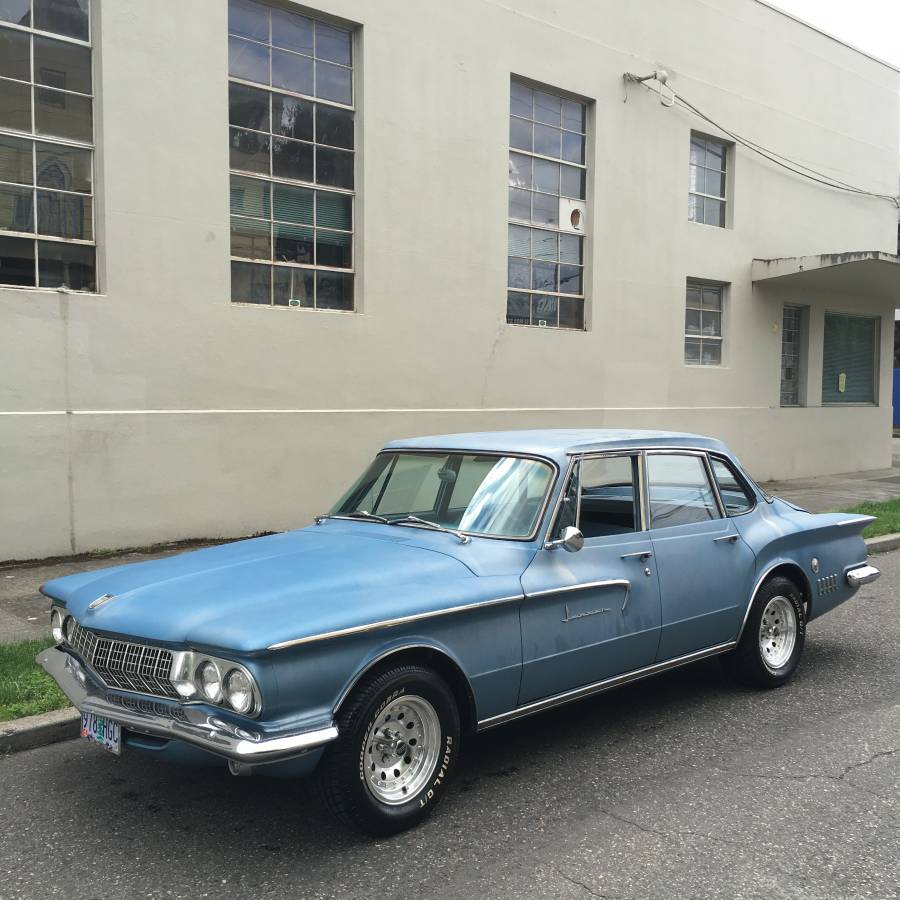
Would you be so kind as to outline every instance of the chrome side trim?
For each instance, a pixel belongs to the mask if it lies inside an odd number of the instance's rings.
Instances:
[[[288,640],[269,645],[266,649],[270,651],[280,650],[299,645],[399,626],[422,620],[469,611],[511,602],[524,600],[524,593],[516,595],[447,608],[374,622]]]
[[[852,587],[856,588],[864,584],[870,583],[878,579],[881,574],[877,568],[867,564],[863,564],[847,570],[846,575],[847,583]]]
[[[612,579],[610,580],[603,580],[541,590],[533,592],[529,592],[525,595],[528,599],[596,588],[619,586],[625,588],[627,593],[630,586],[630,581],[625,579]]]
[[[866,524],[874,520],[874,517],[866,516],[862,516],[839,521],[841,522],[836,523],[837,527],[842,527],[855,525]]]
[[[727,652],[737,644],[734,640],[666,661],[654,664],[537,701],[478,722],[478,731],[483,731],[516,719],[540,712],[630,683],[712,656]]]

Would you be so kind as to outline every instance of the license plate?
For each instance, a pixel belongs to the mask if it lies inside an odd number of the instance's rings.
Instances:
[[[119,723],[102,716],[95,715],[90,713],[82,713],[81,736],[99,745],[105,749],[117,755],[121,754],[121,731]]]

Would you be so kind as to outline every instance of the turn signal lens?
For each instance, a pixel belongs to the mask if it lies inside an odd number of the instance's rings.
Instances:
[[[214,703],[218,703],[222,695],[222,686],[220,673],[217,665],[208,659],[198,667],[196,680],[199,689],[205,698]]]
[[[232,669],[227,673],[224,683],[224,692],[226,700],[237,713],[244,714],[248,713],[253,705],[253,693],[251,681],[245,673],[238,669]]]
[[[50,623],[53,640],[57,643],[62,643],[64,639],[63,626],[63,619],[61,611],[57,608],[54,608],[51,612]]]

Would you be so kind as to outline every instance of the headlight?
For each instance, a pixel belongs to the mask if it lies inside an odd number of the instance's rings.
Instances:
[[[51,612],[50,621],[51,632],[53,638],[56,643],[62,643],[64,639],[63,628],[63,618],[62,613],[59,608],[54,607]]]
[[[221,676],[218,668],[214,662],[207,660],[198,667],[197,674],[197,681],[198,687],[205,698],[214,703],[218,703],[222,695],[222,689]]]
[[[62,632],[65,642],[71,644],[71,637],[75,621],[71,615],[66,615],[63,620],[62,627]]]
[[[224,681],[224,692],[225,698],[235,711],[241,714],[245,714],[251,710],[254,702],[252,682],[246,673],[238,669],[231,669],[227,674]]]

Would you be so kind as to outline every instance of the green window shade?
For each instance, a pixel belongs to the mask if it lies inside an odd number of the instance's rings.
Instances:
[[[303,188],[293,187],[281,184],[275,184],[273,194],[274,216],[275,220],[305,224],[313,224],[313,191]]]
[[[316,225],[347,230],[352,228],[351,207],[351,197],[347,195],[321,191],[316,191],[316,198],[317,207],[316,216]]]
[[[878,318],[825,313],[824,336],[822,403],[874,403],[878,329]]]
[[[268,219],[271,215],[270,194],[270,183],[259,179],[254,179],[231,176],[230,191],[230,198],[231,212],[234,213]]]

